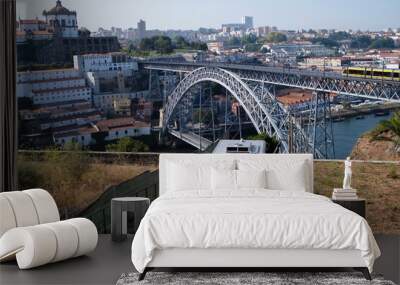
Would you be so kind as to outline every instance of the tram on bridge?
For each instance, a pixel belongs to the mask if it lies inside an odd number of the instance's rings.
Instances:
[[[343,70],[343,75],[346,76],[360,77],[363,78],[370,79],[389,80],[400,81],[400,69],[383,69],[369,68],[355,67],[351,67]]]

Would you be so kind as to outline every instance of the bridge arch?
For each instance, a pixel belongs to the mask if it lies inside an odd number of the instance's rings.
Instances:
[[[241,80],[239,76],[229,71],[215,67],[202,67],[193,71],[184,77],[171,94],[165,107],[164,111],[163,126],[163,131],[167,128],[171,117],[173,114],[174,110],[180,101],[186,94],[190,88],[202,82],[214,82],[226,88],[235,98],[243,108],[253,124],[258,133],[264,132],[271,136],[276,136],[281,143],[282,152],[288,152],[287,138],[283,134],[271,114],[266,107],[247,84]]]

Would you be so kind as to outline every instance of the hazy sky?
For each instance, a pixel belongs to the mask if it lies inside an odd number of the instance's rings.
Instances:
[[[325,28],[375,30],[389,28],[400,28],[400,0],[63,0],[63,5],[70,9],[78,11],[78,20],[79,26],[84,26],[94,31],[99,27],[109,28],[113,26],[125,28],[136,27],[136,23],[141,19],[146,21],[148,29],[197,29],[201,27],[220,27],[222,23],[240,22],[241,16],[246,15],[254,16],[254,22],[255,26],[269,25],[284,29],[319,28]],[[43,9],[49,9],[55,5],[56,0],[17,0],[17,17],[24,18],[41,17]]]

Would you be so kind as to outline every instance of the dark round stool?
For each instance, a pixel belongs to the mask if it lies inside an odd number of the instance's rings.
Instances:
[[[141,220],[144,216],[150,204],[150,199],[146,198],[138,197],[122,197],[120,198],[113,198],[111,201],[111,233],[113,241],[124,241],[127,237],[127,213],[132,212],[134,216],[134,232],[135,234],[139,226]]]

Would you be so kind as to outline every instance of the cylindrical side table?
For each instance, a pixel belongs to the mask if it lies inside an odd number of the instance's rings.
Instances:
[[[150,204],[150,199],[146,198],[138,197],[122,197],[120,198],[113,198],[111,202],[111,233],[113,241],[124,241],[127,237],[127,212],[133,212],[134,216],[134,232],[136,232],[139,226],[141,220],[144,216]]]

